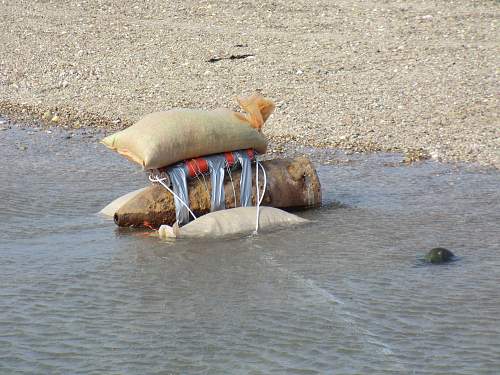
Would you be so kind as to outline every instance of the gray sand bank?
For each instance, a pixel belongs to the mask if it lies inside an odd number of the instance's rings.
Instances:
[[[189,1],[183,2],[149,1],[146,5],[133,1],[55,1],[33,2],[11,0],[0,3],[0,114],[22,121],[35,120],[71,128],[90,127],[114,130],[129,125],[146,113],[175,107],[212,108],[223,107],[236,108],[235,97],[258,90],[277,101],[277,109],[264,128],[277,152],[286,144],[338,147],[358,151],[403,151],[410,159],[429,156],[439,159],[469,161],[500,167],[500,140],[498,78],[500,36],[498,32],[499,3],[494,1],[370,1],[264,2]],[[251,55],[244,58],[229,57]]]

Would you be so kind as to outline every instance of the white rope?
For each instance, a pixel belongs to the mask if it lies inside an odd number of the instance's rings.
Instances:
[[[258,182],[259,180],[258,176],[259,174],[259,166],[258,168],[259,161],[256,159],[256,206],[256,225],[255,229],[254,234],[257,234],[259,225],[259,215],[260,207],[259,188]]]
[[[267,182],[267,175],[265,169],[262,164],[263,163],[259,163],[258,165],[262,170],[264,178],[264,181],[263,192],[259,202],[259,205],[261,205],[264,198],[265,192],[266,192]]]
[[[151,182],[157,182],[159,183],[166,189],[177,199],[185,206],[194,219],[198,219],[186,203],[172,190],[166,185],[163,181],[167,180],[167,178],[159,178],[156,174],[153,178],[151,175],[148,177]]]
[[[254,234],[258,234],[259,222],[260,210],[260,206],[264,198],[265,192],[266,192],[267,178],[265,170],[261,163],[259,162],[257,158],[256,159],[256,209],[256,227],[254,233]],[[264,184],[261,198],[260,196],[259,189],[259,168],[261,168],[264,176]]]

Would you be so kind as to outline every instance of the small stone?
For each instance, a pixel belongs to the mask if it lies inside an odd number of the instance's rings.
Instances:
[[[435,160],[439,160],[441,156],[440,152],[436,149],[434,149],[429,152],[430,157]]]
[[[43,119],[48,121],[49,120],[53,117],[53,115],[51,111],[47,111],[43,113],[42,118]]]
[[[51,120],[51,122],[58,123],[59,123],[60,119],[58,115],[54,115]]]
[[[299,68],[296,72],[297,75],[302,75],[304,72],[300,69]]]

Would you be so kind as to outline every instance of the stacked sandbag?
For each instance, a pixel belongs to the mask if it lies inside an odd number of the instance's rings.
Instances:
[[[252,233],[256,228],[256,220],[257,212],[259,215],[259,225],[267,230],[275,229],[279,227],[288,227],[306,223],[309,221],[298,216],[273,207],[238,207],[215,212],[209,213],[199,218],[180,228],[176,225],[172,226],[162,225],[159,229],[159,237],[163,239],[174,238],[199,238],[208,237],[212,238],[238,235]]]
[[[147,189],[147,187],[143,187],[145,188],[138,189],[117,198],[103,208],[99,213],[105,216],[112,217],[114,217],[115,213],[123,206],[128,202],[133,199],[133,198]]]
[[[275,108],[273,102],[259,95],[255,95],[249,98],[239,100],[240,105],[248,112],[244,114],[224,109],[209,111],[185,109],[174,109],[169,111],[152,113],[146,116],[130,127],[107,137],[102,140],[102,144],[139,164],[145,169],[155,169],[167,166],[183,160],[208,155],[243,149],[253,149],[263,155],[267,150],[267,140],[260,131],[265,121]]]
[[[209,111],[186,109],[177,109],[149,114],[133,125],[102,140],[104,145],[142,166],[150,175],[150,180],[157,184],[132,193],[113,202],[103,210],[103,214],[112,214],[116,223],[120,226],[159,228],[162,224],[171,225],[176,222],[181,225],[187,224],[191,219],[214,211],[243,206],[257,205],[256,172],[265,166],[258,184],[260,193],[265,192],[261,204],[282,208],[306,208],[321,205],[321,192],[319,180],[314,168],[308,159],[291,160],[287,159],[267,161],[258,166],[256,155],[266,153],[267,141],[262,132],[262,126],[274,109],[274,103],[258,94],[237,101],[245,113],[236,112],[224,109]],[[206,169],[199,168],[205,164]],[[267,177],[267,183],[262,179]]]

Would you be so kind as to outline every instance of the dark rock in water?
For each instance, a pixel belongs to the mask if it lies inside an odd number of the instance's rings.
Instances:
[[[439,248],[434,248],[432,249],[426,254],[425,259],[431,263],[435,264],[444,263],[452,260],[454,256],[454,254],[450,251],[444,248],[438,247]]]

